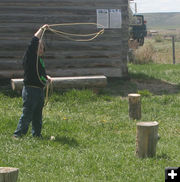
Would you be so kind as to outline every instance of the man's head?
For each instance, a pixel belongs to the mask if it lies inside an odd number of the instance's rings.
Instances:
[[[44,52],[45,52],[45,48],[44,44],[42,40],[40,40],[39,43],[37,54],[39,56],[43,56]]]

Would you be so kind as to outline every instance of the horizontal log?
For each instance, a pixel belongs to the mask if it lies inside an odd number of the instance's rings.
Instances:
[[[19,78],[23,76],[24,72],[23,70],[0,70],[0,79],[4,79],[15,78]]]
[[[102,58],[97,56],[96,58],[90,58],[84,57],[84,60],[83,58],[65,59],[66,58],[58,59],[44,59],[46,69],[48,70],[49,69],[64,68],[68,69],[67,68],[89,68],[108,67],[112,67],[117,68],[123,66],[124,64],[119,56],[119,58],[114,58],[117,56],[113,55],[115,56],[111,58]],[[17,70],[22,69],[22,59],[17,60],[9,59],[0,59],[0,70]]]
[[[124,76],[123,73],[123,68],[82,68],[84,69],[79,68],[75,69],[77,68],[73,68],[71,69],[57,69],[47,70],[47,72],[49,75],[56,76],[79,76],[83,75],[81,76],[94,75],[104,75],[108,77],[120,77]]]
[[[73,3],[73,1],[71,0],[50,0],[52,1],[48,0],[28,0],[28,2],[35,3],[44,3],[42,2],[47,3],[51,2],[56,3],[60,2],[63,3],[67,2],[69,3]],[[98,1],[91,0],[87,0],[89,1],[85,3],[95,3],[93,4],[98,3],[109,3],[109,0],[96,0]],[[126,4],[128,3],[127,0],[111,0],[111,3],[122,3]],[[27,0],[13,0],[14,3],[20,3],[25,2],[26,4]],[[12,3],[12,0],[1,0],[1,3]],[[76,3],[82,3],[85,1],[83,0],[76,0]]]
[[[1,22],[4,23],[8,22],[9,23],[36,23],[43,23],[40,21],[45,21],[49,24],[52,23],[53,25],[54,21],[72,22],[96,22],[97,20],[97,16],[96,9],[94,8],[85,8],[81,7],[77,8],[68,8],[66,9],[50,7],[44,8],[38,8],[32,7],[31,9],[29,8],[22,7],[22,11],[21,8],[15,7],[13,8],[8,6],[7,8],[5,7],[0,8],[0,14]],[[128,12],[126,11],[122,12],[122,24],[127,24],[128,26],[128,16]],[[32,16],[32,19],[29,18]],[[37,19],[34,18],[38,17],[37,18]]]
[[[67,2],[63,4],[59,1],[59,3],[51,4],[53,3],[45,3],[44,6],[37,3],[29,3],[26,1],[28,3],[24,3],[24,5],[17,4],[17,2],[15,6],[9,4],[7,5],[4,3],[0,3],[0,5],[3,5],[0,8],[1,12],[7,12],[7,10],[12,11],[19,10],[24,11],[28,10],[26,11],[44,10],[48,11],[55,10],[53,11],[59,10],[63,11],[70,10],[74,11],[78,10],[79,12],[85,10],[92,10],[96,9],[96,5],[99,3],[89,3],[89,5],[88,6],[88,1],[84,2],[83,4],[71,1],[71,4],[69,5],[66,4]],[[127,6],[127,4],[120,3],[120,0],[115,6],[114,4],[114,8],[119,8]],[[112,6],[107,8],[109,9],[113,9],[112,2],[106,3],[104,1],[103,5],[110,5]]]
[[[76,4],[90,4],[94,5],[99,3],[104,4],[126,4],[126,5],[128,4],[127,0],[110,0],[112,1],[106,0],[96,0],[98,1],[90,0],[86,1],[82,0],[76,0],[75,2],[72,0],[28,0],[28,3],[31,4],[38,4],[38,5],[43,3],[48,4],[54,3],[56,4],[61,3],[62,5],[66,3],[73,4],[73,3]],[[8,3],[6,4],[12,3],[19,4],[24,3],[22,4],[27,4],[27,0],[1,0],[1,4],[5,4]]]
[[[38,28],[44,24],[49,24],[49,25],[53,24],[68,23],[96,23],[96,17],[94,16],[89,17],[87,16],[79,16],[77,17],[73,15],[69,16],[59,17],[53,16],[49,16],[47,17],[43,15],[43,18],[39,17],[39,18],[34,15],[26,17],[22,16],[15,17],[7,15],[2,16],[1,14],[0,16],[1,21],[0,28],[0,33],[18,33],[23,31],[23,32],[22,36],[25,32],[25,34],[33,35],[33,34]],[[54,27],[55,29],[59,29],[58,28],[62,31],[73,33],[82,34],[83,32],[86,33],[88,32],[91,33],[97,32],[97,28],[96,25],[79,25],[75,26],[71,25],[72,26],[64,26]],[[105,29],[105,33],[110,32],[109,35],[107,34],[108,37],[113,37],[117,34],[122,39],[125,37],[121,36],[122,34],[127,35],[128,28],[128,24],[127,22],[123,24],[122,23],[122,28],[118,29]],[[11,34],[8,35],[11,37]],[[21,22],[21,24],[18,23]]]
[[[57,50],[62,51],[62,50],[66,51],[77,50],[85,51],[83,50],[99,50],[97,51],[106,50],[116,50],[127,49],[127,45],[128,45],[127,41],[123,41],[119,39],[119,42],[118,40],[116,41],[107,40],[103,42],[100,41],[104,39],[101,37],[99,37],[99,39],[89,42],[77,42],[66,40],[68,41],[53,41],[49,44],[52,44],[50,45],[53,50]],[[30,40],[29,41],[19,40],[14,40],[13,42],[10,40],[1,40],[0,49],[3,50],[24,50],[26,49],[28,45]],[[62,40],[62,39],[57,37],[58,40]]]
[[[91,41],[80,42],[76,42],[68,40],[67,39],[60,36],[58,36],[52,33],[44,35],[43,39],[47,48],[59,49],[59,47],[64,47],[72,45],[77,45],[81,46],[82,45],[93,46],[95,45],[100,46],[101,44],[107,47],[114,46],[121,46],[120,50],[124,48],[124,44],[126,45],[128,41],[128,35],[127,37],[126,33],[120,32],[107,32],[107,30],[104,34],[99,36],[95,39]],[[30,32],[32,33],[25,32],[24,37],[20,35],[20,33],[17,34],[17,33],[12,32],[11,34],[7,35],[5,31],[1,33],[2,37],[0,37],[0,41],[2,42],[1,48],[1,52],[2,51],[8,47],[11,47],[18,44],[19,46],[17,47],[21,46],[20,48],[28,45],[30,41],[34,31]],[[72,37],[76,40],[81,39],[81,37]],[[76,31],[68,31],[71,33],[77,33]],[[86,31],[82,31],[81,33],[83,34],[87,33]],[[96,31],[89,31],[89,33],[93,33]],[[118,36],[121,35],[125,37],[121,38]],[[86,37],[82,39],[92,38],[90,37]],[[15,51],[13,48],[12,51]],[[80,34],[80,31],[79,33],[77,34]]]
[[[12,23],[19,23],[19,22],[23,23],[23,24],[28,22],[30,24],[31,22],[34,26],[34,24],[42,25],[46,23],[47,24],[57,24],[61,22],[61,23],[80,22],[96,22],[96,16],[95,12],[93,15],[81,15],[57,14],[52,14],[48,15],[43,13],[38,15],[29,13],[30,14],[19,14],[13,13],[15,14],[0,14],[1,23],[9,23],[9,27]],[[121,29],[125,28],[124,27],[124,26],[128,27],[128,19],[123,18],[122,27]],[[26,30],[25,28],[24,30]]]
[[[44,23],[51,24],[55,24],[63,21],[64,22],[82,22],[82,20],[86,21],[87,22],[96,22],[96,16],[95,12],[94,14],[90,16],[90,15],[80,15],[64,14],[63,13],[59,14],[58,13],[48,14],[48,15],[44,13],[38,14],[37,15],[32,13],[26,14],[25,13],[19,14],[13,13],[15,14],[0,14],[1,21],[2,23],[6,23],[7,22],[12,24],[13,23],[19,23],[17,22],[26,23],[41,24],[46,24]]]
[[[27,49],[21,50],[15,50],[9,51],[1,49],[0,52],[0,62],[4,61],[4,63],[7,59],[12,60],[13,58],[14,61],[18,61],[18,60],[23,58],[24,53],[25,55],[25,50]]]
[[[27,6],[27,3],[30,6],[47,6],[51,7],[58,6],[60,7],[65,6],[71,6],[73,7],[78,5],[82,5],[83,7],[96,6],[102,6],[102,4],[104,8],[112,6],[110,7],[114,8],[112,7],[116,8],[118,6],[127,6],[127,0],[110,0],[112,1],[106,0],[102,0],[104,1],[99,0],[95,1],[91,0],[87,1],[81,0],[71,1],[73,0],[64,1],[66,0],[50,0],[52,1],[46,0],[39,1],[34,0],[22,1],[12,0],[14,1],[6,0],[1,0],[0,5],[3,6]]]
[[[23,68],[22,63],[22,61],[10,59],[3,59],[1,60],[0,58],[0,70],[19,70]]]
[[[120,68],[86,68],[80,69],[82,68],[63,69],[55,69],[47,70],[47,74],[54,77],[65,76],[65,77],[70,76],[79,76],[96,75],[104,75],[108,77],[118,77],[127,76],[127,69],[126,65],[125,65]],[[0,78],[4,79],[5,78],[19,78],[23,77],[23,70],[0,70]]]
[[[89,59],[89,58],[94,59],[96,59],[91,61],[95,62],[97,58],[104,59],[111,58],[111,59],[115,58],[119,58],[118,59],[122,57],[122,54],[126,54],[127,50],[122,49],[118,50],[100,50],[102,51],[96,50],[90,50],[92,49],[81,51],[83,50],[71,50],[63,51],[59,52],[58,50],[54,50],[52,45],[52,47],[46,47],[46,51],[44,56],[44,60],[50,60],[55,59],[61,61],[62,59],[66,59],[67,62],[69,58],[70,59]],[[25,50],[14,50],[10,51],[1,49],[0,52],[0,65],[3,61],[4,62],[11,60],[10,61],[14,59],[14,61],[17,61],[22,60],[23,56],[25,52],[26,48],[23,49]]]
[[[0,40],[26,40],[30,41],[30,39],[33,35],[33,34],[40,26],[40,24],[36,24],[36,29],[34,23],[26,24],[25,23],[23,27],[21,24],[21,26],[15,23],[9,25],[5,23],[2,23],[0,26],[0,31],[1,35]],[[127,34],[127,30],[123,29],[115,30],[117,29],[112,29],[110,30],[105,30],[104,34],[99,37],[101,37],[101,41],[113,40],[114,41],[123,40],[128,39]],[[78,31],[81,29],[82,33],[86,34],[87,32],[92,33],[97,32],[96,26],[95,28],[94,26],[87,28],[83,28],[80,26],[75,29],[72,25],[71,27],[64,29],[62,28],[61,30],[66,32],[73,33],[74,33],[74,31]],[[49,31],[46,31],[44,37],[43,37],[45,41],[53,41],[53,40],[57,41],[58,36],[53,33]],[[24,29],[24,30],[22,35],[19,31],[16,31],[16,28],[21,29],[21,30]],[[81,32],[76,32],[78,34]],[[29,30],[32,29],[32,31]],[[31,28],[34,27],[33,29]],[[9,32],[12,31],[11,33]],[[58,40],[59,42],[59,39]]]
[[[104,76],[85,76],[83,77],[52,77],[52,82],[53,88],[63,89],[72,88],[102,88],[106,86],[107,84],[107,78]],[[23,79],[11,79],[11,86],[13,90],[21,90],[23,86]]]
[[[49,8],[48,4],[45,6],[33,6],[29,7],[27,2],[26,6],[1,6],[0,9],[1,14],[3,14],[9,12],[10,14],[13,13],[17,12],[18,13],[23,13],[38,14],[38,13],[46,15],[47,12],[52,14],[56,14],[59,12],[60,14],[77,15],[92,15],[96,14],[96,10],[98,6],[81,6],[80,4],[73,6],[63,6],[59,5],[51,7],[51,5]],[[116,5],[115,9],[121,9],[121,11],[123,11],[127,10],[127,5]],[[105,7],[105,5],[102,7],[109,10],[110,6]],[[128,11],[126,11],[127,13],[128,16]],[[112,5],[111,8],[113,9]]]

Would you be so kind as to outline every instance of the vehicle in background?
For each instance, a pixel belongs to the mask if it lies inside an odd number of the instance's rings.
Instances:
[[[144,16],[142,15],[136,14],[135,16],[134,14],[130,20],[130,39],[137,40],[137,41],[139,45],[139,46],[143,46],[144,42],[144,37],[148,36],[147,35],[146,21],[144,20]]]

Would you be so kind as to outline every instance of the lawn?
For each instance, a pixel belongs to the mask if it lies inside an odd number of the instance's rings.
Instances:
[[[120,182],[163,182],[165,177],[165,167],[179,167],[180,163],[180,87],[180,65],[160,64],[134,65],[129,63],[129,79],[125,80],[121,79],[108,79],[108,86],[97,95],[90,90],[73,90],[65,91],[60,93],[54,92],[50,99],[48,105],[44,108],[43,129],[42,131],[43,139],[31,138],[31,127],[28,134],[19,140],[12,139],[12,135],[17,125],[22,109],[22,101],[20,96],[14,93],[9,89],[1,89],[0,94],[0,166],[7,166],[19,168],[19,181],[22,182],[85,182],[99,181]],[[159,122],[159,134],[161,138],[158,142],[156,156],[152,158],[141,159],[135,156],[136,142],[136,121],[130,120],[128,114],[128,101],[127,94],[134,92],[141,93],[142,109],[142,117],[140,121],[155,121]],[[50,140],[51,136],[55,136],[55,140]]]

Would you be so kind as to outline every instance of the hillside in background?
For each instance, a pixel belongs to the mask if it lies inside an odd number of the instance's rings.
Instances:
[[[145,18],[145,19],[147,22],[147,28],[150,29],[180,29],[180,12],[176,12],[178,13],[145,13],[143,14]]]

